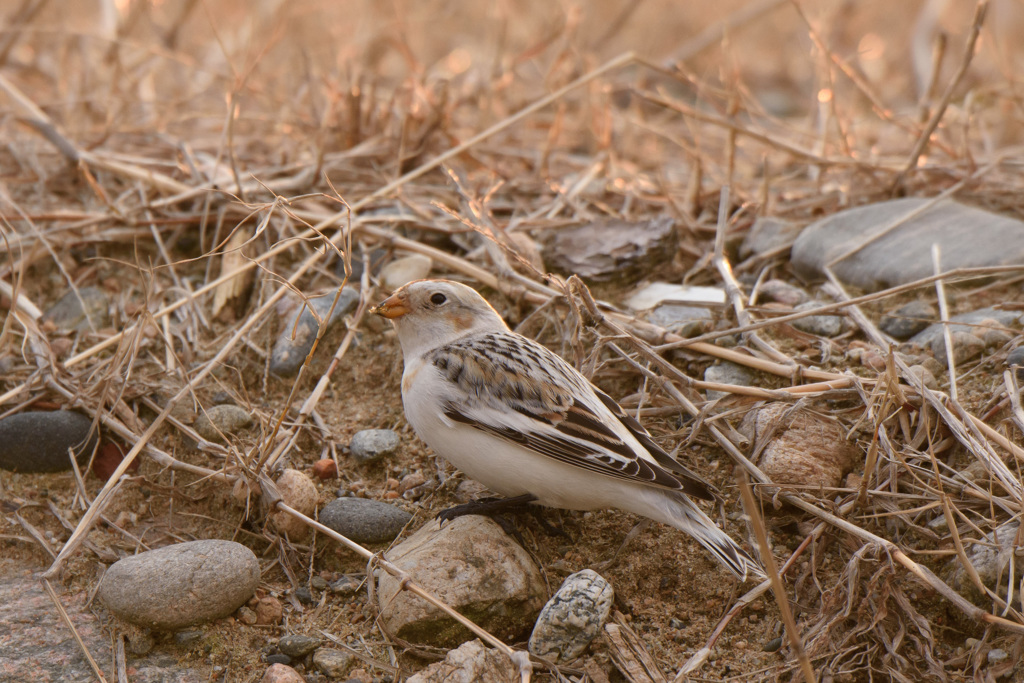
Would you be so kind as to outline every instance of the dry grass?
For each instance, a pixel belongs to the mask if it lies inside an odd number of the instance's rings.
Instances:
[[[90,590],[95,561],[195,537],[234,538],[254,548],[264,567],[264,590],[286,594],[315,574],[363,570],[373,553],[349,543],[292,545],[264,525],[276,471],[329,456],[339,461],[345,486],[379,497],[402,471],[450,474],[410,438],[399,460],[379,468],[353,467],[338,447],[359,427],[402,426],[396,350],[381,326],[363,316],[378,283],[363,275],[363,303],[293,382],[272,378],[266,368],[282,301],[339,287],[353,261],[378,248],[427,254],[439,272],[486,287],[507,313],[650,417],[656,436],[729,491],[737,510],[736,467],[752,479],[778,565],[776,598],[786,590],[808,663],[822,680],[983,680],[1012,670],[1024,641],[1019,592],[954,590],[947,578],[968,544],[1020,513],[1023,414],[1015,377],[993,373],[1010,345],[950,373],[939,392],[922,387],[869,321],[907,298],[938,298],[944,310],[1019,300],[1019,270],[961,271],[836,303],[888,361],[883,372],[850,366],[843,338],[819,348],[749,302],[750,280],[789,276],[784,253],[736,263],[734,247],[758,215],[802,221],[894,195],[949,196],[1019,216],[1021,93],[1016,76],[1024,14],[1013,1],[954,2],[931,18],[932,3],[720,1],[713,9],[668,2],[559,4],[181,2],[62,3],[26,0],[0,6],[1,253],[0,409],[5,415],[41,402],[65,404],[93,415],[129,454],[114,478],[2,476],[0,494],[26,510],[6,515],[2,542],[25,566],[49,566],[47,587]],[[712,675],[772,680],[797,676],[797,650],[759,653],[782,617],[761,599],[769,582],[738,598],[703,557],[685,557],[679,535],[661,530],[640,533],[607,570],[624,613],[581,667],[558,670],[535,661],[534,679],[599,681],[614,661],[631,680]],[[582,282],[523,269],[508,235],[524,234],[541,243],[562,227],[605,216],[639,219],[668,212],[679,220],[679,253],[653,277],[729,286],[731,308],[716,331],[690,341],[600,305]],[[828,491],[777,490],[745,456],[732,428],[758,400],[808,403],[835,416],[866,452],[861,486]],[[424,666],[377,629],[370,601],[330,599],[316,608],[289,605],[291,630],[330,633],[380,665],[377,676]],[[621,514],[567,515],[574,547],[533,546],[549,580],[608,558],[631,525]],[[39,316],[64,290],[95,284],[110,293],[116,310],[112,327],[65,338],[40,327]],[[254,412],[261,429],[226,445],[204,442],[187,423],[221,390]],[[696,375],[718,357],[762,372],[763,386],[736,390],[734,410],[722,417],[707,413]],[[259,637],[235,624],[213,626],[233,647],[191,657],[193,666],[224,665],[234,681],[260,678]],[[451,485],[408,506],[422,521],[451,501]],[[1005,672],[984,659],[992,646],[1013,653]],[[530,674],[522,650],[483,633]],[[970,484],[956,474],[973,462],[985,476]],[[621,301],[622,287],[602,285],[598,300]],[[947,532],[926,525],[936,516],[949,520]],[[742,350],[715,342],[740,334]],[[686,615],[683,629],[667,626],[672,614]],[[120,479],[134,459],[140,472]],[[46,487],[49,505],[32,503]]]

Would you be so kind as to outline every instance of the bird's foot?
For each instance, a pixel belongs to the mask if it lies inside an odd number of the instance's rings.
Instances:
[[[435,516],[442,524],[465,515],[481,515],[494,518],[507,513],[520,513],[535,507],[530,504],[537,499],[533,494],[525,494],[509,498],[489,497],[444,509]]]

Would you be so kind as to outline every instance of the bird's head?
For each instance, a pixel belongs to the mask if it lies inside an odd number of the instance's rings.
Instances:
[[[409,358],[465,336],[508,329],[501,317],[479,293],[464,284],[446,280],[418,280],[410,283],[400,288],[384,301],[370,309],[370,312],[391,320],[395,327],[405,356]]]

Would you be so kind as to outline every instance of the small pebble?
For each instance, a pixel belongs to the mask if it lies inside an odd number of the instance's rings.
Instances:
[[[353,656],[346,652],[340,650],[328,648],[319,648],[313,656],[313,665],[321,672],[325,675],[331,678],[340,678],[350,666],[353,661]]]
[[[249,626],[255,625],[259,619],[253,610],[246,606],[242,606],[237,612],[236,615],[237,619],[242,623]]]
[[[327,590],[329,586],[328,582],[324,578],[320,576],[314,576],[310,581],[310,587],[315,590],[320,591]]]
[[[353,437],[349,445],[350,451],[359,463],[367,463],[392,454],[398,447],[400,439],[397,433],[389,429],[370,429],[357,432]]]
[[[283,618],[283,607],[281,603],[278,599],[270,596],[259,599],[255,611],[257,615],[257,624],[264,625],[271,625],[280,623]]]
[[[762,649],[765,652],[773,653],[778,651],[782,645],[782,637],[777,637],[765,643]]]
[[[271,654],[266,657],[266,663],[270,665],[277,664],[290,665],[293,658],[286,654],[280,653],[274,653],[276,654]]]
[[[196,431],[200,436],[208,441],[217,442],[222,442],[225,436],[230,437],[245,428],[253,424],[253,419],[249,412],[239,406],[230,404],[223,404],[210,407],[195,420],[194,427]]]
[[[334,582],[330,584],[331,591],[342,595],[350,595],[355,593],[358,589],[362,582],[362,577],[348,575],[344,575]]]
[[[927,328],[937,317],[937,311],[932,304],[922,301],[913,301],[900,307],[883,317],[879,324],[879,329],[895,339],[901,341],[908,339]]]
[[[1006,360],[1006,365],[1010,367],[1017,367],[1016,373],[1019,380],[1024,379],[1024,346],[1018,346],[1009,353]]]
[[[77,293],[73,290],[69,290],[63,297],[42,315],[41,322],[46,323],[52,323],[56,329],[86,332],[90,330],[98,330],[110,325],[109,310],[109,300],[105,292],[100,287],[84,287],[78,288]]]
[[[704,378],[705,382],[740,386],[750,386],[754,380],[754,373],[744,366],[725,361],[708,367],[705,371]],[[727,397],[733,395],[727,392],[707,389],[707,397],[709,401]]]
[[[958,330],[953,330],[950,335],[953,346],[953,355],[955,364],[960,364],[975,359],[985,351],[985,342],[976,335],[969,332]],[[945,334],[935,338],[930,347],[936,359],[945,364],[947,360]]]
[[[413,254],[408,256],[395,259],[381,269],[380,275],[384,288],[389,291],[393,291],[410,282],[426,278],[430,273],[432,266],[432,261],[429,257],[419,254]]]
[[[994,648],[988,652],[987,657],[989,664],[996,664],[1005,661],[1010,655],[1004,650],[1000,648]]]
[[[334,460],[327,458],[316,461],[313,466],[313,472],[316,477],[321,480],[332,479],[338,477],[338,467]]]
[[[176,645],[180,647],[190,647],[200,641],[203,637],[203,632],[199,630],[183,630],[175,633],[173,639]]]
[[[319,516],[320,522],[353,541],[372,544],[389,542],[395,539],[411,518],[411,514],[401,509],[383,502],[369,499],[347,497],[334,499],[322,509]]]
[[[294,594],[301,604],[311,604],[315,601],[313,595],[309,587],[302,586],[294,590]]]
[[[292,634],[282,637],[278,642],[278,648],[280,652],[294,659],[301,659],[313,651],[320,646],[321,642],[319,638],[298,634]]]
[[[771,279],[761,284],[759,291],[762,297],[768,300],[794,307],[799,305],[808,301],[809,295],[803,290],[783,280],[775,279]]]
[[[319,500],[319,494],[316,486],[310,478],[300,471],[292,469],[286,469],[277,480],[276,484],[283,503],[308,517],[313,517]],[[302,539],[308,535],[310,528],[300,519],[282,510],[277,510],[271,514],[271,521],[276,530],[280,533],[286,534],[293,539]]]
[[[791,323],[793,327],[809,334],[830,338],[838,336],[842,330],[842,318],[834,315],[814,315],[795,320]],[[808,302],[795,307],[796,312],[818,309],[822,305],[814,302]]]
[[[261,679],[260,683],[305,683],[303,677],[290,667],[282,663],[273,663],[266,671]]]

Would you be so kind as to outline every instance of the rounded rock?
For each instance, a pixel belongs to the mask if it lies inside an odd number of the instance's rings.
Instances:
[[[770,403],[746,415],[738,431],[750,439],[755,453],[760,451],[760,468],[777,485],[832,488],[839,487],[844,477],[862,457],[862,451],[854,444],[846,440],[844,429],[839,423],[822,418],[810,411],[782,403]]]
[[[298,634],[293,634],[282,637],[277,644],[280,652],[294,659],[300,659],[312,652],[320,646],[321,642],[319,638]]]
[[[593,570],[586,569],[567,577],[560,588],[542,609],[529,640],[529,651],[537,656],[551,659],[554,663],[564,663],[577,659],[594,638],[598,636],[610,613],[614,597],[614,592],[609,582]]]
[[[418,584],[483,628],[504,638],[514,638],[531,627],[545,600],[545,587],[539,571],[528,553],[516,543],[490,518],[466,514],[440,526],[436,520],[426,524],[412,536],[386,553],[388,559],[399,569],[415,577]],[[387,632],[410,642],[452,647],[472,636],[468,630],[432,605],[401,589],[401,581],[383,570],[379,577],[377,594],[381,623]]]
[[[393,291],[410,282],[426,278],[430,273],[432,266],[432,260],[427,256],[420,254],[413,254],[408,256],[397,258],[382,268],[380,272],[380,277],[385,289]]]
[[[100,287],[90,286],[68,291],[63,297],[42,315],[41,322],[51,322],[58,330],[83,331],[98,330],[110,325],[109,308],[109,301],[105,292]]]
[[[937,318],[937,311],[933,305],[924,301],[912,301],[896,309],[882,318],[879,324],[880,330],[897,340],[903,341],[919,333],[928,327]]]
[[[1009,367],[1017,367],[1017,373],[1018,377],[1024,376],[1024,346],[1018,346],[1008,353],[1006,360],[1006,365]]]
[[[312,517],[319,501],[319,494],[316,486],[310,478],[300,471],[292,469],[286,469],[277,480],[276,484],[283,503],[308,517]],[[297,539],[305,538],[309,531],[309,527],[299,519],[283,511],[277,511],[271,514],[271,521],[279,533],[286,533],[290,538]]]
[[[412,517],[410,513],[386,503],[370,499],[354,498],[347,497],[334,499],[322,509],[319,516],[320,522],[353,541],[360,543],[376,544],[389,542],[395,539]]]
[[[237,432],[253,424],[253,418],[247,411],[237,405],[227,404],[211,406],[195,420],[194,427],[201,437],[209,441],[222,442],[225,436],[232,436]]]
[[[70,411],[30,411],[14,414],[0,420],[0,469],[25,473],[44,473],[70,470],[72,466],[67,452],[72,449],[79,464],[84,463],[93,451],[97,439],[91,419],[82,414]]]
[[[364,463],[373,461],[392,454],[397,450],[399,443],[399,435],[391,429],[371,429],[358,431],[353,437],[350,443],[350,451],[357,461]]]
[[[273,663],[266,671],[260,683],[304,683],[304,678],[296,671],[287,665],[279,663]]]
[[[842,330],[843,318],[833,315],[813,315],[792,321],[792,326],[801,331],[818,336],[831,338],[839,335]],[[800,312],[820,308],[821,304],[814,302],[807,302],[796,307],[795,311]]]
[[[313,665],[322,673],[330,678],[340,678],[350,666],[353,662],[353,656],[346,652],[340,650],[328,648],[319,648],[313,656]]]
[[[252,597],[260,580],[260,566],[253,552],[239,543],[221,540],[200,540],[173,545],[145,552],[119,560],[107,570],[100,582],[97,594],[102,603],[117,617],[141,627],[164,630],[176,630],[230,615]]]

